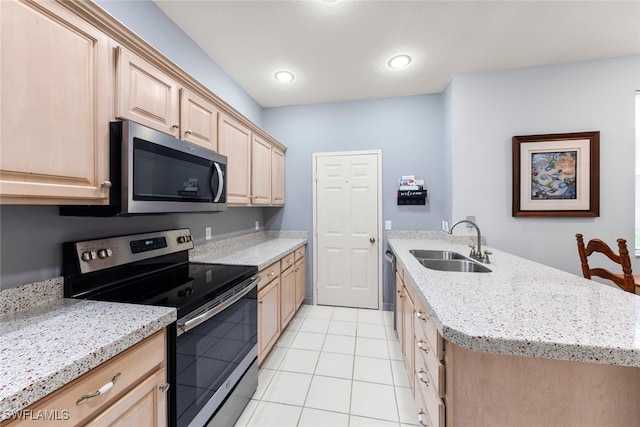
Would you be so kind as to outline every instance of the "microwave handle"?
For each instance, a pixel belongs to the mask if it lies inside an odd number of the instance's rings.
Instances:
[[[224,187],[224,176],[220,167],[218,163],[214,162],[212,166],[211,184],[212,190],[215,194],[213,201],[215,203],[219,203]],[[216,180],[217,182],[217,189],[215,184]],[[214,179],[217,175],[217,180]]]

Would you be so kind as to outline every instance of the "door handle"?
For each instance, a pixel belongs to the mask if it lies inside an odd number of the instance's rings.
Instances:
[[[375,243],[376,239],[373,237],[372,236],[369,240],[371,244]]]

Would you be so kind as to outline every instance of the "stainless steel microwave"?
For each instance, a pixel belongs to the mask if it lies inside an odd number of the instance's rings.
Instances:
[[[227,158],[206,148],[183,141],[171,136],[130,121],[110,122],[110,204],[103,206],[60,206],[60,215],[93,216],[118,216],[168,213],[211,212],[226,210],[226,176]]]

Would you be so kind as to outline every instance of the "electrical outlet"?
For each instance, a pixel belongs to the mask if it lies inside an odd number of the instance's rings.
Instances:
[[[443,220],[442,223],[442,231],[447,232],[449,232],[449,224],[447,220]]]
[[[205,239],[207,240],[211,240],[211,227],[206,227],[205,230]]]
[[[258,231],[259,229],[259,222],[257,219],[255,222],[255,230]]]
[[[392,228],[392,221],[390,220],[386,220],[385,223],[385,229],[387,230],[391,230]]]

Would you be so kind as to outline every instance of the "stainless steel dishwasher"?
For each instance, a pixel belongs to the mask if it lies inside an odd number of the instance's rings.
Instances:
[[[386,273],[384,277],[384,287],[389,291],[389,295],[391,295],[391,301],[390,301],[394,315],[394,330],[397,330],[396,325],[397,323],[395,302],[396,304],[395,279],[396,261],[395,256],[392,250],[388,246],[385,255],[385,259],[387,263]]]

